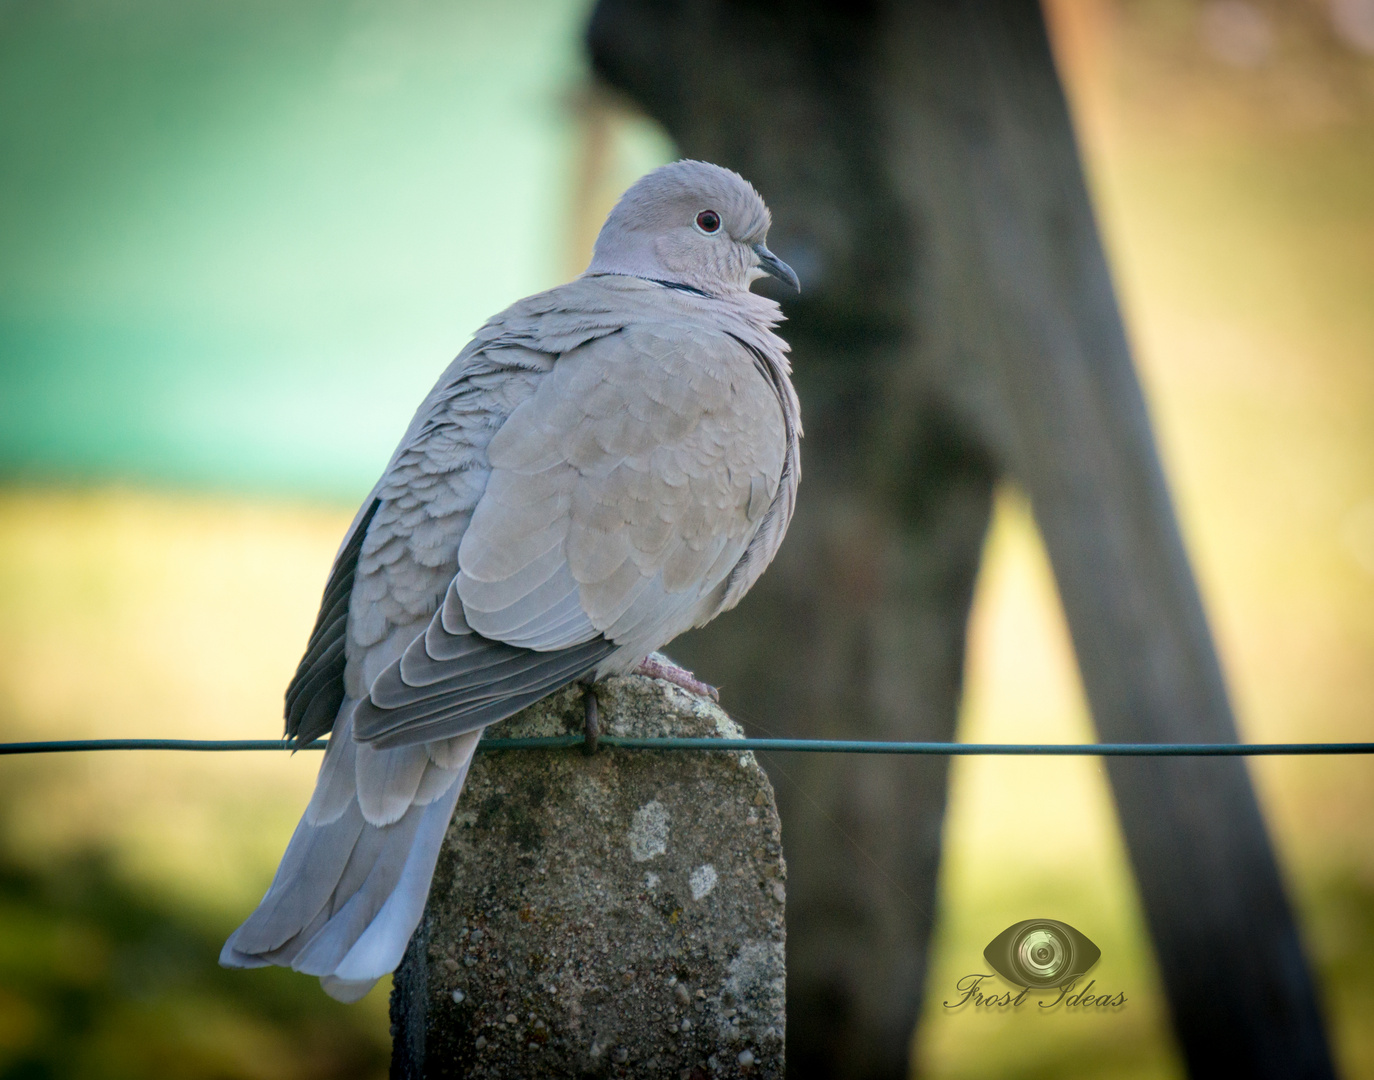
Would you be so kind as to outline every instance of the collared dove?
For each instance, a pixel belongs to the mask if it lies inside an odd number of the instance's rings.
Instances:
[[[336,558],[306,652],[286,693],[286,734],[300,745],[332,731],[315,790],[263,902],[225,944],[219,962],[236,968],[280,964],[319,977],[328,994],[355,1001],[398,964],[422,914],[438,853],[483,729],[566,685],[633,670],[675,636],[735,606],[775,555],[792,516],[800,473],[800,419],[776,303],[748,290],[765,273],[797,287],[797,277],[764,244],[771,219],[763,200],[740,175],[704,162],[680,161],[645,175],[624,194],[601,230],[588,271],[572,282],[518,302],[482,326],[422,403],[381,478],[362,506]]]

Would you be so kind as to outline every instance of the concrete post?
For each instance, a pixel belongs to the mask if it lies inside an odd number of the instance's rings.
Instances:
[[[479,753],[441,853],[423,922],[396,977],[392,996],[393,1078],[673,1077],[682,1080],[783,1076],[785,867],[772,787],[750,752],[624,751],[603,747],[591,758],[574,749]],[[743,732],[718,706],[660,681],[632,675],[597,686],[603,735],[740,738]],[[582,690],[572,687],[490,730],[493,737],[575,734],[583,727]]]

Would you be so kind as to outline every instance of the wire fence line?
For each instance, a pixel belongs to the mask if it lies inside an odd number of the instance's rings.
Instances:
[[[624,750],[737,752],[744,751],[962,756],[1222,757],[1346,755],[1374,754],[1374,742],[1331,742],[1241,744],[1227,743],[1163,743],[1009,744],[769,738],[641,738],[603,735],[596,745]],[[247,740],[193,740],[189,739],[115,738],[0,743],[0,756],[101,751],[182,751],[203,752],[324,750],[328,744],[325,739],[298,746],[281,739]],[[518,750],[553,750],[587,746],[584,735],[517,738],[484,738],[478,745],[478,752]]]

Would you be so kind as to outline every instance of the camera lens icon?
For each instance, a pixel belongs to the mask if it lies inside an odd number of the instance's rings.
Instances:
[[[1096,963],[1101,954],[1097,946],[1072,926],[1055,920],[1035,919],[1013,924],[991,941],[984,951],[984,957],[996,972],[1013,984],[1036,989],[1058,988],[1082,975]]]

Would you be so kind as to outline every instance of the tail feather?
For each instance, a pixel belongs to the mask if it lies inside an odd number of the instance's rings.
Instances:
[[[220,963],[231,964],[232,954],[261,955],[282,949],[321,913],[328,914],[327,905],[367,824],[355,804],[328,825],[312,825],[304,818],[298,824],[271,885],[257,908],[227,942]]]
[[[275,877],[258,908],[226,942],[219,961],[227,967],[258,967],[273,963],[318,976],[326,992],[342,1001],[358,1000],[380,978],[396,968],[423,913],[434,866],[481,731],[470,732],[427,754],[418,747],[368,752],[361,762],[352,735],[352,709],[345,708],[321,767],[315,796],[295,832]],[[359,780],[369,789],[360,803]],[[394,764],[380,757],[397,754]]]
[[[445,797],[430,804],[421,813],[419,827],[400,877],[380,910],[330,973],[320,974],[321,985],[332,997],[345,1002],[357,1001],[371,989],[382,975],[395,970],[422,916],[435,864],[461,788],[459,781]]]
[[[357,758],[355,776],[356,794],[365,816],[370,823],[385,825],[400,821],[414,806],[417,793],[426,772],[437,768],[430,760],[422,745],[409,746],[399,752],[378,750],[368,745],[358,745],[356,749]]]
[[[429,805],[423,812],[419,828],[400,878],[388,897],[379,915],[368,926],[336,969],[335,976],[345,979],[378,978],[377,972],[388,973],[398,966],[411,937],[421,920],[436,862],[456,803],[459,785],[455,784],[450,796]],[[395,932],[398,927],[404,927],[404,933]]]
[[[358,744],[351,737],[355,701],[346,699],[340,714],[342,718],[329,742],[311,799],[302,820],[313,825],[326,825],[337,819],[350,807],[358,807],[356,769]]]
[[[311,975],[331,975],[380,912],[401,878],[422,812],[412,808],[401,820],[390,826],[365,828],[350,862],[333,896],[328,922],[301,950],[291,963],[293,969]]]

